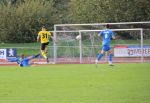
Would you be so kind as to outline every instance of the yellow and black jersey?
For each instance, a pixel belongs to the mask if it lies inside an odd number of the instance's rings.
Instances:
[[[38,34],[38,35],[40,38],[40,42],[43,43],[49,42],[49,38],[51,35],[51,33],[50,32],[45,30],[46,31],[40,31]]]

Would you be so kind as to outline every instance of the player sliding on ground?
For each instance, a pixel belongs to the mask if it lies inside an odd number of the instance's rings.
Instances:
[[[23,55],[22,53],[19,58],[8,59],[8,62],[17,62],[17,64],[21,67],[26,67],[31,65],[33,64],[29,63],[29,61],[36,58],[40,56],[40,54],[38,54],[33,56],[25,57],[24,53]]]
[[[46,30],[46,27],[44,26],[43,25],[42,29],[38,34],[37,38],[37,42],[39,42],[40,40],[41,46],[41,55],[47,60],[47,64],[49,61],[47,55],[48,50],[49,38],[51,37],[54,41],[55,43],[55,41],[50,32]]]
[[[99,38],[100,36],[102,40],[102,49],[100,53],[98,55],[95,61],[95,64],[98,64],[98,62],[103,56],[105,52],[106,52],[110,53],[108,55],[108,61],[110,66],[113,66],[112,61],[112,51],[110,46],[111,38],[114,39],[115,39],[115,37],[112,31],[112,30],[109,29],[110,27],[107,23],[106,27],[107,28],[103,30],[98,34]]]

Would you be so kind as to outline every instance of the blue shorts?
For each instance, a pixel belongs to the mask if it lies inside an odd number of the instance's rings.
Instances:
[[[111,46],[106,45],[102,46],[102,50],[107,51],[108,51],[112,48],[109,47]]]

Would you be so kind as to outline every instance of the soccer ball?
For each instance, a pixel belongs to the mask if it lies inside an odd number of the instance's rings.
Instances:
[[[80,40],[81,39],[81,35],[77,35],[76,38],[76,40]]]

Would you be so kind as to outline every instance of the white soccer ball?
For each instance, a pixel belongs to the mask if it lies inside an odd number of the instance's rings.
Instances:
[[[81,39],[81,35],[77,35],[76,38],[76,40],[80,40]]]

